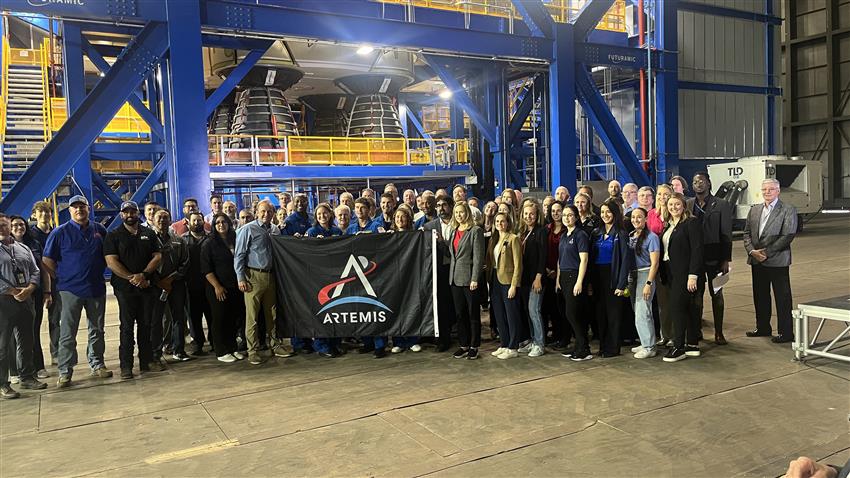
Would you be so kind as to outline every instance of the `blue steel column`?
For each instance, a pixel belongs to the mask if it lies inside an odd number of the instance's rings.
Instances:
[[[210,176],[206,125],[201,25],[199,0],[167,0],[168,32],[170,49],[168,75],[162,78],[163,84],[168,83],[169,98],[166,106],[166,142],[166,160],[169,188],[169,205],[176,214],[184,197],[194,197],[203,205],[207,204],[210,188]]]
[[[769,88],[775,86],[774,71],[774,23],[764,22],[766,43],[765,47],[766,69],[766,86]],[[768,94],[766,97],[766,131],[767,153],[771,155],[775,153],[776,146],[775,131],[776,120],[775,115],[775,96]],[[773,0],[766,0],[765,5],[766,5],[765,14],[770,17],[773,15]]]
[[[84,72],[83,37],[79,26],[66,23],[63,26],[63,52],[64,74],[63,82],[66,99],[66,105],[67,117],[70,118],[80,105],[86,96]],[[94,203],[90,150],[86,149],[79,157],[72,169],[71,173],[82,194],[88,199],[90,204]]]
[[[566,186],[573,194],[576,190],[576,159],[575,88],[575,73],[573,28],[571,24],[556,24],[553,51],[554,60],[549,67],[549,95],[550,173],[551,182],[548,186],[552,192],[559,186]]]
[[[460,139],[465,137],[464,118],[463,110],[453,102],[449,102],[450,112],[450,138]]]
[[[492,140],[484,134],[481,135],[486,139],[489,151],[492,155],[492,179],[495,183],[494,191],[497,196],[502,190],[508,187],[506,171],[509,158],[504,140],[504,125],[507,119],[504,106],[506,102],[505,93],[505,86],[502,80],[501,66],[496,65],[492,68],[485,68],[483,73],[485,97],[485,109],[488,123],[494,127]],[[486,181],[488,177],[487,171],[484,170],[488,163],[485,159],[482,163],[482,172]],[[481,152],[485,151],[482,145]],[[487,184],[488,191],[491,185]]]
[[[678,68],[676,56],[671,56],[665,60],[661,70],[656,74],[655,81],[656,115],[655,121],[656,131],[657,158],[656,163],[656,183],[666,182],[679,171],[678,130]],[[655,46],[662,51],[678,52],[677,37],[677,6],[678,0],[656,0],[656,26],[655,30],[656,38]]]

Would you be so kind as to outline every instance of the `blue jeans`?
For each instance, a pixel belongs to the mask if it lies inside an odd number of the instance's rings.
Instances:
[[[319,353],[329,353],[333,347],[338,349],[341,342],[340,338],[315,338],[312,342],[312,346],[315,351]]]
[[[652,300],[655,293],[655,280],[651,286],[651,293],[648,300],[644,300],[643,293],[643,289],[649,277],[649,269],[630,272],[635,279],[630,282],[630,295],[635,318],[635,324],[641,344],[645,348],[650,350],[655,348],[656,338],[655,329],[652,312]]]
[[[544,295],[542,289],[540,293],[535,292],[531,286],[520,288],[523,300],[527,305],[528,316],[531,328],[531,337],[534,345],[542,347],[545,345],[545,329],[542,318],[541,309]]]
[[[105,366],[104,361],[105,340],[104,336],[106,296],[91,298],[82,298],[65,291],[60,291],[61,310],[60,323],[60,332],[58,360],[58,368],[61,375],[71,376],[78,359],[76,338],[82,311],[85,307],[88,324],[88,345],[87,352],[89,365],[92,370],[96,370]]]

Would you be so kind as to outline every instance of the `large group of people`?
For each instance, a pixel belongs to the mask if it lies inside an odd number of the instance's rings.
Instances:
[[[709,174],[699,171],[691,182],[693,197],[683,194],[686,185],[680,176],[656,189],[610,181],[607,199],[594,203],[592,187],[583,186],[573,195],[563,185],[541,200],[508,188],[492,201],[478,201],[460,184],[449,190],[400,192],[389,183],[380,195],[371,189],[340,194],[335,204],[319,203],[310,212],[307,195],[281,192],[276,201],[260,200],[237,213],[236,204],[215,194],[209,200],[211,214],[202,215],[197,198],[185,198],[179,220],[158,204],[126,201],[120,206],[121,225],[111,232],[90,218],[90,204],[83,195],[69,200],[70,221],[53,228],[51,205],[41,201],[34,206],[32,218],[0,215],[0,396],[18,398],[12,384],[25,389],[43,389],[49,376],[39,338],[46,309],[52,362],[58,369],[57,387],[70,387],[77,362],[77,334],[83,310],[88,320],[88,363],[91,376],[108,379],[113,373],[104,363],[105,271],[117,299],[120,325],[119,362],[121,379],[133,379],[136,357],[140,374],[154,372],[211,352],[222,364],[246,360],[258,366],[272,356],[285,357],[309,352],[335,358],[352,347],[381,359],[389,353],[420,352],[424,343],[433,343],[437,352],[450,352],[455,329],[458,347],[450,354],[456,359],[477,360],[482,340],[482,310],[490,310],[490,338],[499,342],[492,356],[505,361],[523,355],[538,357],[554,350],[573,361],[616,357],[626,345],[637,360],[661,355],[667,363],[701,355],[703,295],[709,290],[714,320],[714,343],[723,346],[723,291],[713,283],[728,271],[732,253],[732,205],[712,195]],[[437,236],[436,285],[439,337],[360,337],[348,339],[321,337],[281,337],[279,322],[286,313],[278,304],[270,237],[280,235],[317,238],[361,234],[378,234],[419,230]],[[748,336],[772,335],[770,289],[775,293],[779,327],[774,343],[791,341],[790,246],[797,228],[794,208],[779,201],[779,183],[769,178],[761,186],[764,203],[751,209],[744,231],[744,245],[752,271],[757,327]]]

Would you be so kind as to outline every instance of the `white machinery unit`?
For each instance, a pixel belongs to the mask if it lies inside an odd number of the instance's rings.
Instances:
[[[793,157],[773,155],[745,157],[734,162],[709,165],[708,169],[717,197],[723,197],[734,204],[736,212],[735,219],[742,220],[746,219],[750,206],[763,202],[761,191],[761,183],[764,179],[773,178],[778,180],[780,184],[782,201],[795,207],[800,215],[813,214],[820,210],[823,202],[822,183],[822,162]]]

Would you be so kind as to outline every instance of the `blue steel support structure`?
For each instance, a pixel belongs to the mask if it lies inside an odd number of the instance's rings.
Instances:
[[[168,81],[169,97],[166,120],[166,156],[169,184],[176,185],[176,191],[169,190],[169,205],[172,211],[181,211],[183,198],[194,197],[205,208],[210,190],[209,167],[204,90],[198,86],[204,84],[200,7],[200,0],[166,0],[168,17],[168,36],[170,43],[168,62],[171,75],[162,78]]]
[[[765,50],[766,84],[769,88],[773,87],[775,83],[774,74],[774,34],[775,22],[765,23]],[[766,98],[766,133],[767,153],[771,155],[776,153],[776,148],[775,127],[776,129],[775,107],[776,97],[769,94]],[[765,14],[769,17],[773,17],[773,0],[765,0]]]
[[[232,70],[228,76],[216,90],[205,100],[205,113],[208,118],[211,115],[222,101],[229,95],[238,84],[265,53],[272,44],[270,41],[267,47],[262,49],[257,49],[250,51],[237,67]]]
[[[673,56],[664,61],[655,78],[656,99],[656,183],[668,182],[672,176],[678,174],[679,169],[678,118],[678,68],[677,57]],[[678,0],[656,0],[655,25],[655,47],[662,51],[678,51],[677,34],[677,6]]]
[[[70,118],[86,97],[83,56],[84,40],[81,30],[78,26],[69,25],[64,31],[63,40],[64,84],[66,100],[66,115]],[[90,204],[94,204],[94,193],[92,185],[91,157],[89,148],[84,148],[71,168],[74,180],[81,194],[87,198]],[[47,197],[48,193],[35,197]]]
[[[548,116],[550,149],[550,182],[549,187],[552,191],[559,186],[566,186],[573,194],[576,190],[577,175],[576,170],[576,144],[575,103],[576,99],[575,84],[576,64],[574,60],[574,42],[572,24],[558,24],[555,28],[555,40],[553,48],[554,61],[549,65],[549,112]]]
[[[108,122],[117,112],[130,95],[142,82],[159,61],[168,48],[167,26],[160,22],[150,22],[143,29],[127,46],[111,68],[68,118],[66,122],[35,160],[0,204],[0,209],[7,213],[18,214],[29,212],[33,198],[46,197],[52,193],[67,173],[89,149]],[[90,166],[86,164],[90,176]]]

